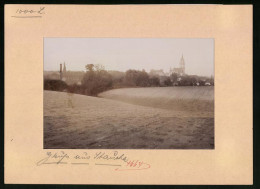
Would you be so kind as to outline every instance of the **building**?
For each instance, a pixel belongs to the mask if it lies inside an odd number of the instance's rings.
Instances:
[[[151,69],[149,74],[153,76],[165,76],[166,75],[163,70],[164,69],[157,70]]]
[[[179,67],[171,69],[170,70],[170,74],[176,73],[177,74],[183,76],[181,75],[185,75],[185,62],[183,56],[184,55],[182,55],[179,65]]]

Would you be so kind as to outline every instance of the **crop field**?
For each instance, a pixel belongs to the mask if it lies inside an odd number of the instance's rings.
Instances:
[[[214,87],[157,87],[155,88],[133,88],[115,89],[99,94],[99,97],[93,97],[62,92],[44,91],[44,148],[49,149],[149,149],[214,149]]]

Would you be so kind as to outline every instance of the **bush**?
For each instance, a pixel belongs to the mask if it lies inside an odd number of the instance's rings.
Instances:
[[[172,83],[170,77],[167,77],[165,81],[164,80],[164,85],[167,86],[172,86]]]
[[[86,66],[87,70],[87,71],[82,80],[82,84],[81,86],[84,94],[92,96],[97,96],[97,94],[106,90],[112,87],[112,77],[107,71],[99,69],[94,70],[92,66]]]
[[[150,85],[150,86],[157,87],[155,86],[160,86],[160,79],[157,77],[153,76],[149,79]]]
[[[74,85],[69,85],[67,91],[70,93],[82,94],[83,92],[81,86],[76,84],[72,84]]]
[[[44,80],[44,90],[60,91],[62,91],[67,90],[68,86],[64,81],[58,80],[53,80],[48,79]]]
[[[149,75],[143,70],[144,71],[132,70],[128,70],[125,75],[124,82],[127,86],[136,86],[145,87],[150,86]]]

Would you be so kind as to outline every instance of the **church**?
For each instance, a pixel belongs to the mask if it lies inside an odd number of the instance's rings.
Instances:
[[[181,75],[179,76],[185,75],[185,62],[183,56],[184,55],[182,55],[179,65],[179,67],[171,69],[170,70],[170,74],[177,73],[175,74]]]

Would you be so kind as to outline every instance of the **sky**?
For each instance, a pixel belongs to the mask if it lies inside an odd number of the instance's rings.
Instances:
[[[185,62],[185,70],[186,74],[192,75],[209,76],[214,75],[214,39],[198,39],[188,38],[184,39],[176,38],[44,38],[44,71],[59,71],[59,64],[65,62],[67,70],[74,71],[85,71],[85,65],[90,64],[100,64],[104,66],[106,70],[110,70],[125,71],[129,69],[144,70],[149,73],[151,69],[162,69],[166,72],[168,72],[170,68],[179,67],[179,64],[182,54]]]

